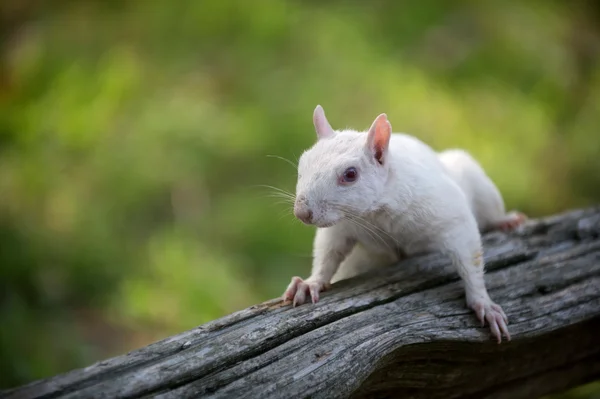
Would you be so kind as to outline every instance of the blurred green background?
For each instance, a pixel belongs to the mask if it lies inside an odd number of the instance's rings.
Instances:
[[[413,1],[205,0],[69,1],[1,0],[0,13],[0,389],[79,367],[132,349],[281,294],[292,275],[308,275],[313,231],[292,219],[290,209],[255,186],[264,184],[294,191],[295,169],[270,154],[295,160],[315,139],[311,115],[316,104],[323,104],[333,128],[367,129],[376,115],[386,111],[395,130],[412,133],[438,149],[458,146],[473,152],[503,192],[508,208],[517,208],[535,217],[600,202],[600,3],[593,1]]]

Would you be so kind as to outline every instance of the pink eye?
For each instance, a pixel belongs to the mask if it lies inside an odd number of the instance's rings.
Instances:
[[[351,168],[346,169],[343,174],[341,179],[343,184],[344,183],[351,183],[355,181],[357,179],[358,175],[357,169],[353,167],[349,167]]]

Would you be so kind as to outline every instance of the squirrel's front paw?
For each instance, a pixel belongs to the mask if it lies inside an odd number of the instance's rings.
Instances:
[[[283,295],[283,300],[293,300],[293,306],[300,305],[305,302],[307,293],[309,293],[313,304],[318,302],[319,298],[319,292],[323,291],[329,287],[329,284],[327,283],[309,278],[304,280],[299,277],[293,277],[291,282]]]
[[[470,306],[475,312],[483,327],[487,319],[493,334],[497,339],[498,343],[501,343],[501,337],[503,333],[510,342],[510,335],[507,327],[508,321],[507,317],[501,307],[488,299],[486,300],[475,300]]]

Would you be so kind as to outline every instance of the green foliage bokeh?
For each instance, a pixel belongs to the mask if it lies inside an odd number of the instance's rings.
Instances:
[[[51,6],[13,0],[0,7],[13,21],[3,40],[0,95],[0,388],[65,371],[145,344],[281,294],[291,276],[308,274],[313,231],[290,218],[290,206],[276,203],[259,184],[294,191],[295,169],[272,154],[294,161],[315,140],[311,111],[322,103],[334,128],[366,129],[378,113],[387,112],[395,131],[409,132],[436,148],[463,147],[474,153],[502,191],[508,208],[518,208],[534,217],[594,203],[600,199],[600,89],[598,9],[587,8],[585,2],[366,1],[222,0],[145,1],[59,1]]]

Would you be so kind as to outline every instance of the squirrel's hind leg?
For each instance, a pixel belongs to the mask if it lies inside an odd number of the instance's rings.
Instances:
[[[528,218],[525,214],[517,211],[511,211],[505,215],[505,217],[498,220],[491,224],[489,230],[500,230],[505,232],[514,230],[526,222]]]

